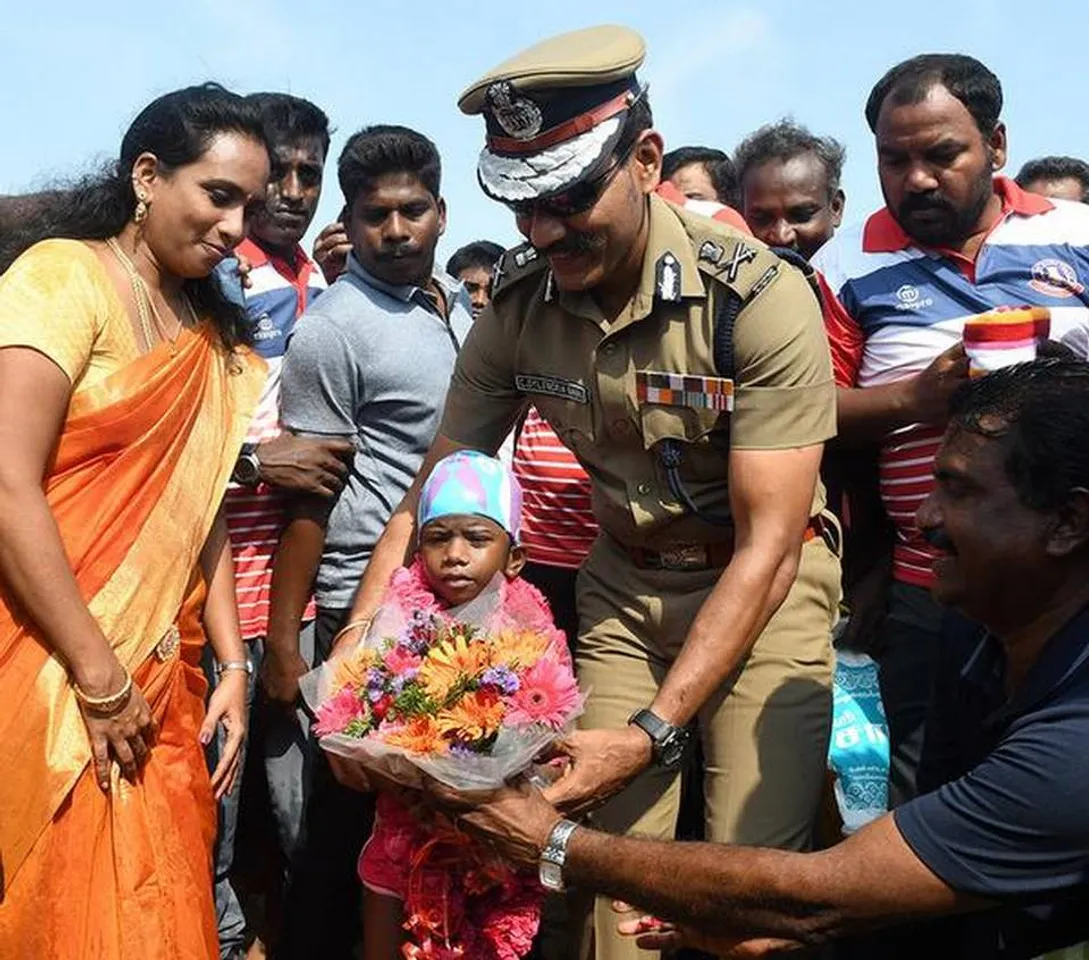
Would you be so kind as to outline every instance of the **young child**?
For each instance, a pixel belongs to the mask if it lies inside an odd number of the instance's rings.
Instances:
[[[413,609],[441,614],[475,599],[502,573],[495,616],[503,626],[521,627],[547,633],[565,651],[564,635],[554,626],[546,603],[536,588],[517,578],[526,560],[518,541],[521,509],[521,489],[512,474],[498,460],[473,451],[461,451],[439,461],[423,488],[417,517],[418,553],[414,564],[393,574],[386,598],[404,604],[407,596]],[[406,943],[404,906],[413,872],[413,856],[439,827],[421,822],[404,793],[380,792],[375,826],[358,862],[364,889],[364,960],[393,960],[402,956],[402,945]],[[534,919],[525,946],[527,952],[535,929],[536,905],[531,904]],[[417,874],[413,882],[428,882]]]

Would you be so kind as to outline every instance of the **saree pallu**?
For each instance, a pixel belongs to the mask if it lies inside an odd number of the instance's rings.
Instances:
[[[0,958],[201,959],[218,957],[210,872],[216,813],[198,734],[206,685],[199,671],[204,587],[198,561],[265,378],[261,361],[248,352],[225,353],[208,324],[183,333],[172,351],[163,345],[73,396],[44,489],[82,595],[113,649],[148,701],[160,731],[138,782],[130,786],[114,772],[109,794],[101,792],[90,769],[90,743],[64,667],[0,582],[0,857],[4,878],[0,917]]]

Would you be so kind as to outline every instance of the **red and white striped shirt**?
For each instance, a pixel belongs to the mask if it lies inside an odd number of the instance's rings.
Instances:
[[[1051,200],[1022,191],[1012,180],[995,178],[995,190],[1002,201],[1002,214],[972,262],[954,252],[919,247],[884,208],[857,227],[840,230],[812,259],[822,278],[825,321],[837,383],[842,387],[875,387],[900,381],[924,370],[941,352],[960,341],[966,318],[1003,307],[1047,306],[1051,314],[1051,335],[1085,357],[1089,340],[1089,206],[1069,201]],[[932,585],[934,552],[916,527],[915,514],[933,487],[934,459],[944,431],[942,427],[914,425],[890,433],[883,442],[879,462],[881,497],[898,534],[894,550],[894,576],[902,582],[924,587]]]
[[[281,435],[280,400],[282,357],[295,322],[318,293],[326,287],[323,277],[299,247],[293,265],[268,254],[250,239],[240,244],[239,251],[251,264],[249,288],[245,291],[247,316],[253,324],[256,338],[255,349],[268,363],[267,380],[246,437],[246,444],[259,444]],[[225,495],[225,510],[235,567],[236,594],[243,638],[249,640],[266,636],[273,561],[284,521],[285,498],[279,492],[263,484],[253,489],[232,484]],[[304,614],[304,620],[313,619],[315,613],[313,599]]]
[[[589,478],[574,455],[562,442],[535,408],[531,407],[520,432],[513,459],[513,472],[522,487],[523,497],[521,539],[531,562],[574,570],[581,565],[597,536],[598,526],[592,510]]]

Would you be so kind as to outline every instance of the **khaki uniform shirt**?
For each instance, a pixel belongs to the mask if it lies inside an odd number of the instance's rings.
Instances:
[[[657,444],[666,439],[678,440],[684,452],[679,475],[700,512],[729,518],[728,450],[783,449],[817,444],[835,436],[835,393],[830,358],[817,300],[800,272],[779,260],[759,242],[715,221],[687,212],[651,196],[648,245],[639,286],[627,308],[610,324],[589,294],[557,291],[545,259],[529,247],[510,251],[501,262],[490,307],[477,319],[459,354],[440,432],[458,443],[493,452],[531,401],[581,462],[591,478],[594,509],[604,530],[625,545],[661,549],[685,543],[709,543],[729,538],[729,531],[687,511],[671,494]],[[730,286],[746,301],[734,327],[734,383],[720,378],[713,357],[714,305]],[[823,490],[818,483],[813,512],[823,507]],[[732,389],[732,412],[720,409]]]

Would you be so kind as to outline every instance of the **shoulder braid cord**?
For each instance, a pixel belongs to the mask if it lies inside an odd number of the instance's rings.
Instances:
[[[734,327],[746,300],[730,286],[726,286],[726,295],[716,301],[714,313],[713,352],[715,369],[719,377],[732,380],[735,372],[734,343]],[[696,506],[679,475],[683,457],[683,445],[675,439],[665,439],[657,445],[659,461],[665,473],[670,492],[674,499],[683,505],[688,512],[713,525],[727,527],[733,527],[733,517],[710,514]],[[815,272],[809,263],[793,249],[772,247],[770,251],[787,263],[801,270],[820,305],[822,298]]]

